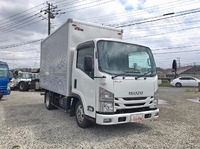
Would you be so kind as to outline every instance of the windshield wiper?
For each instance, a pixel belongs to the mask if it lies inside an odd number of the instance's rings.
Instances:
[[[140,76],[135,77],[136,80],[141,77],[145,77],[146,76],[150,73],[152,72],[150,71],[147,72]]]
[[[112,76],[112,80],[113,79],[120,76],[127,76],[128,73],[141,73],[138,71],[125,71],[124,73],[115,75],[116,76]]]

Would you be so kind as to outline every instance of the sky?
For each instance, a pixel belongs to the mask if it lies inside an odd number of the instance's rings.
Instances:
[[[171,68],[172,62],[175,58],[177,61],[179,66],[200,65],[200,41],[199,37],[200,33],[200,0],[119,0],[49,0],[48,2],[55,7],[53,11],[55,18],[51,20],[51,32],[55,31],[60,26],[70,18],[72,18],[89,22],[120,28],[124,30],[123,39],[126,41],[147,46],[150,47],[154,55],[157,67],[165,68]],[[47,28],[47,14],[44,13],[47,8],[46,0],[1,0],[0,3],[0,60],[8,63],[10,68],[40,68],[40,41],[48,36]]]

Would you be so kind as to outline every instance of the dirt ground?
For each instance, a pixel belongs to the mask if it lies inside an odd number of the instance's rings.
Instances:
[[[104,126],[96,125],[87,129],[82,129],[77,126],[75,119],[75,117],[70,117],[68,113],[66,113],[61,110],[54,110],[50,111],[46,110],[43,100],[44,97],[40,95],[40,92],[31,92],[33,91],[26,92],[12,91],[11,95],[7,96],[4,96],[0,103],[0,148],[3,149],[21,148],[25,149],[58,148],[76,148],[99,149],[114,149],[118,148],[137,149],[173,149],[200,149],[200,102],[198,102],[200,98],[200,93],[185,92],[186,88],[163,88],[159,88],[159,107],[160,111],[158,119],[120,125],[108,126]]]

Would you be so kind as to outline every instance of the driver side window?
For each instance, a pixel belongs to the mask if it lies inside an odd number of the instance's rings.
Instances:
[[[86,56],[91,56],[93,60],[92,64],[94,67],[94,48],[90,46],[83,46],[85,47],[78,48],[77,53],[77,62],[76,67],[83,71],[84,72],[90,77],[92,78],[94,75],[94,68],[91,72],[87,72],[84,67],[84,60]]]

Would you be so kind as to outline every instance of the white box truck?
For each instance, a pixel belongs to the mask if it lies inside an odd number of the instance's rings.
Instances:
[[[45,96],[44,101],[47,109],[60,108],[70,112],[70,117],[75,115],[78,126],[84,128],[90,126],[90,124],[95,123],[102,125],[109,125],[133,122],[149,119],[157,118],[159,114],[157,93],[158,87],[155,62],[151,50],[147,47],[123,41],[122,38],[123,30],[85,22],[72,19],[68,19],[68,21],[41,42],[41,48],[40,85],[45,91]]]

